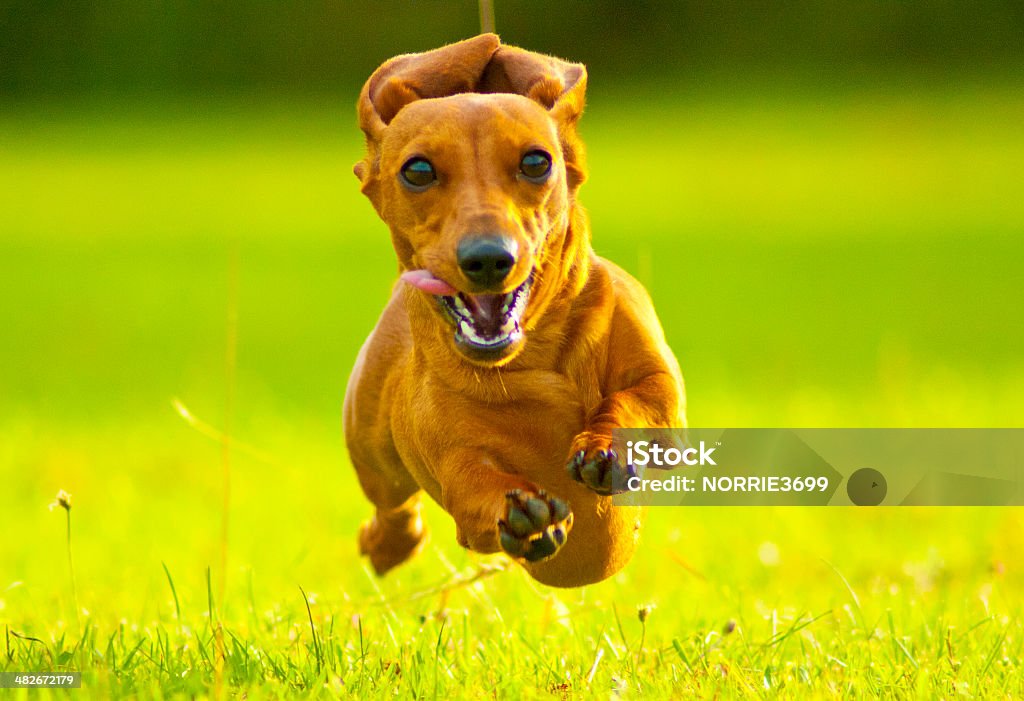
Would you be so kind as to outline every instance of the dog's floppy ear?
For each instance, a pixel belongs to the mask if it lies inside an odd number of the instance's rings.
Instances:
[[[574,125],[582,113],[584,105],[587,76],[585,67],[581,64],[567,62],[560,59],[510,46],[501,46],[488,64],[480,81],[479,92],[492,93],[512,93],[525,96],[539,103],[551,112],[553,117],[560,122]]]
[[[378,68],[364,86],[360,96],[358,110],[360,126],[369,139],[376,140],[402,107],[418,99],[441,97],[468,92],[477,92],[481,76],[500,45],[500,39],[495,34],[483,34],[476,37],[423,53],[400,55],[388,61]]]

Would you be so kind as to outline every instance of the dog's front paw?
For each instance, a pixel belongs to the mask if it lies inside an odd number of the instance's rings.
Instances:
[[[593,449],[579,449],[572,456],[566,465],[566,469],[571,478],[583,484],[599,495],[608,496],[628,491],[628,482],[631,477],[637,477],[637,472],[632,464],[622,465],[615,450],[610,447]]]
[[[498,521],[500,545],[505,552],[514,558],[532,562],[538,562],[552,557],[565,542],[573,524],[573,515],[567,503],[559,498],[549,496],[543,491],[533,492],[517,489],[506,494],[505,518]]]

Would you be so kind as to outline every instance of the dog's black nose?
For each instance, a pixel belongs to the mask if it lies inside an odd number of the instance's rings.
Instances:
[[[459,243],[457,250],[457,260],[459,267],[472,283],[485,288],[497,287],[507,276],[515,265],[516,243],[507,237],[475,237],[466,239]]]

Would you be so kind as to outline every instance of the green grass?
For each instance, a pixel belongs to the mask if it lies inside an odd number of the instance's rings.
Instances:
[[[447,698],[984,696],[1024,696],[1022,607],[1024,516],[1020,509],[652,509],[642,549],[625,572],[599,585],[569,592],[541,587],[499,558],[483,558],[458,548],[449,516],[430,506],[431,543],[419,558],[380,581],[357,558],[353,534],[370,512],[346,461],[340,434],[340,401],[349,368],[386,297],[395,269],[386,231],[358,193],[350,168],[362,148],[349,104],[254,105],[237,102],[215,106],[25,107],[0,115],[0,622],[0,670],[82,669],[86,685],[75,697],[316,696]],[[790,94],[774,98],[689,93],[676,102],[622,94],[595,95],[584,124],[592,172],[581,194],[591,213],[596,247],[647,283],[687,379],[693,426],[1019,426],[1024,415],[1024,327],[1019,323],[1024,201],[1019,195],[1024,138],[1016,122],[1024,101],[1015,89],[990,87],[948,92]],[[176,397],[214,427],[224,424],[227,264],[232,237],[239,246],[238,355],[232,434],[254,450],[236,449],[232,463],[227,568],[221,568],[221,446],[183,421],[171,404]],[[72,493],[73,584],[67,563],[65,512],[46,508],[61,487]],[[14,699],[63,695],[20,691]]]

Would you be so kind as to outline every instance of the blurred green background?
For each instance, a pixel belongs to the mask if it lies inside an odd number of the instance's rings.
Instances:
[[[313,0],[299,4],[252,1],[225,4],[167,0],[116,0],[60,3],[7,0],[0,4],[0,25],[4,29],[0,55],[0,90],[9,95],[51,96],[139,93],[207,94],[225,90],[340,94],[359,85],[380,62],[397,52],[428,50],[446,42],[475,34],[480,26],[476,1],[408,3],[402,0]],[[587,63],[600,86],[666,81],[673,89],[682,80],[718,82],[754,74],[802,74],[810,83],[824,85],[839,79],[893,80],[892,70],[943,80],[955,72],[1019,71],[1024,8],[1015,0],[905,2],[873,0],[780,3],[761,0],[743,2],[568,0],[555,7],[542,0],[495,0],[496,27],[508,42]]]
[[[205,566],[219,562],[221,486],[219,446],[181,420],[171,399],[261,452],[237,455],[232,474],[229,591],[238,594],[255,571],[257,599],[287,600],[299,579],[342,608],[377,591],[355,565],[354,528],[369,513],[341,449],[340,404],[349,368],[388,295],[396,269],[386,230],[358,191],[351,169],[363,149],[353,110],[360,83],[386,58],[472,36],[478,27],[476,3],[335,2],[198,4],[173,2],[0,2],[0,511],[0,621],[42,635],[69,615],[63,559],[38,555],[61,545],[63,522],[45,508],[59,487],[74,494],[80,597],[96,618],[157,618],[169,610],[161,560],[179,575],[181,596],[201,606]],[[687,380],[692,426],[1020,426],[1024,417],[1024,326],[1021,322],[1024,204],[1021,176],[1024,162],[1024,9],[1016,2],[697,3],[497,2],[497,27],[504,41],[588,63],[591,99],[582,124],[592,172],[580,195],[591,214],[595,248],[647,284]],[[717,616],[757,619],[768,605],[840,606],[847,593],[820,563],[827,558],[865,592],[941,602],[969,599],[978,581],[1007,581],[1003,611],[1019,611],[1021,522],[1018,510],[815,511],[751,509],[652,513],[645,550],[604,595],[635,604],[650,596],[717,597],[710,610],[679,612],[682,627],[716,625]],[[432,550],[382,585],[400,594],[435,576],[439,562],[465,563],[447,517],[434,508]],[[230,417],[224,415],[231,249],[237,250],[237,388]],[[517,602],[522,578],[510,575],[491,592]],[[782,550],[781,566],[757,555],[766,541]],[[663,557],[666,550],[681,554],[699,580]],[[948,615],[964,622],[976,613],[969,605]]]

